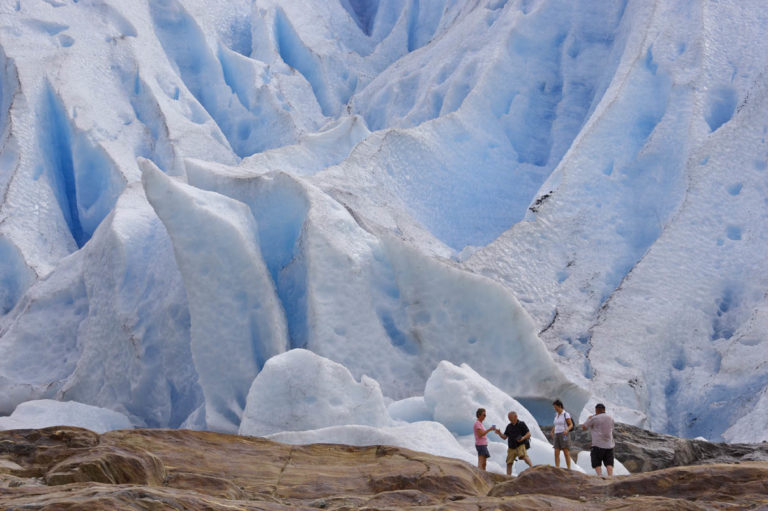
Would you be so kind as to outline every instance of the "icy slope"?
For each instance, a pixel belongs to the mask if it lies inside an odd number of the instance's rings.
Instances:
[[[768,383],[765,318],[768,285],[765,220],[768,215],[766,168],[766,91],[762,81],[766,62],[765,21],[757,4],[656,4],[646,3],[636,19],[643,38],[631,39],[619,70],[601,103],[539,194],[526,219],[466,261],[469,268],[506,282],[533,316],[547,345],[572,369],[569,374],[581,373],[596,394],[627,409],[625,419],[645,420],[652,428],[680,435],[715,438],[757,404]],[[759,406],[749,416],[767,417],[768,410]],[[763,432],[742,440],[765,438]],[[644,418],[629,410],[643,411]]]
[[[468,364],[504,393],[537,407],[561,396],[576,415],[587,400],[605,400],[620,419],[681,435],[751,441],[767,439],[748,424],[768,421],[768,314],[766,91],[766,14],[761,2],[497,0],[470,2],[402,0],[205,1],[201,0],[14,0],[0,5],[0,411],[9,415],[20,402],[41,399],[73,400],[122,413],[137,425],[207,428],[237,432],[266,360],[291,348],[305,348],[345,366],[355,378],[374,377],[386,399],[417,397],[441,360]]]

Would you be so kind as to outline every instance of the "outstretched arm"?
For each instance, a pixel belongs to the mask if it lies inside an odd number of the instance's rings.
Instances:
[[[493,426],[485,430],[481,428],[480,427],[476,428],[477,434],[478,437],[482,437],[487,435],[490,431],[492,431],[496,430]]]

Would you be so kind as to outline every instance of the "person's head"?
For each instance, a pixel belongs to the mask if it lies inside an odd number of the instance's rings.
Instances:
[[[606,409],[604,404],[600,403],[599,403],[595,406],[595,410],[596,414],[598,414],[605,413]]]
[[[561,400],[559,399],[557,399],[552,403],[555,410],[559,413],[561,413],[563,410],[563,404]]]
[[[485,418],[486,414],[486,410],[483,408],[478,408],[476,412],[476,418],[482,421]]]
[[[513,424],[516,424],[518,420],[517,412],[512,411],[508,413],[508,417],[509,421]]]

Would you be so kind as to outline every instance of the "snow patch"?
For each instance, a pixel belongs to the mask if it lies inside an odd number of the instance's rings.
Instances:
[[[59,401],[46,399],[25,402],[19,405],[9,417],[0,417],[0,430],[19,429],[36,429],[57,426],[69,426],[85,428],[100,434],[113,430],[124,429],[129,429],[133,427],[129,419],[123,414],[108,409],[88,405],[72,401]]]

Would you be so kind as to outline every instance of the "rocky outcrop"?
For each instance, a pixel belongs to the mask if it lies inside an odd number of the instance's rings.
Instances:
[[[614,436],[616,444],[614,451],[616,458],[632,473],[644,472],[678,466],[721,463],[730,463],[748,461],[768,461],[768,443],[756,444],[737,444],[715,443],[702,440],[681,438],[649,431],[622,423],[615,423]],[[576,455],[578,450],[589,451],[591,446],[590,433],[582,430],[577,424],[576,430],[571,434],[572,454]],[[541,428],[549,439],[552,426]]]
[[[535,495],[539,498],[556,497],[572,502],[590,503],[589,508],[606,509],[620,508],[617,501],[622,501],[626,509],[709,509],[732,506],[737,509],[765,501],[765,496],[768,491],[768,464],[763,462],[751,462],[740,464],[725,464],[679,467],[609,479],[559,469],[549,466],[539,466],[521,473],[519,477],[498,484],[489,492],[489,496],[499,497],[506,496]]]
[[[83,453],[71,456],[49,469],[44,478],[47,485],[58,485],[79,482],[97,482],[113,484],[161,485],[165,478],[165,471],[162,463],[154,455],[140,449],[130,451],[114,446],[97,446]]]
[[[123,430],[99,435],[82,429],[62,427],[0,432],[0,509],[53,510],[61,509],[116,510],[264,510],[279,511],[297,509],[437,510],[598,509],[744,509],[756,502],[768,502],[768,463],[757,462],[678,467],[608,480],[548,466],[536,466],[515,478],[482,472],[462,461],[386,446],[356,447],[326,444],[290,446],[259,438],[183,430]]]

